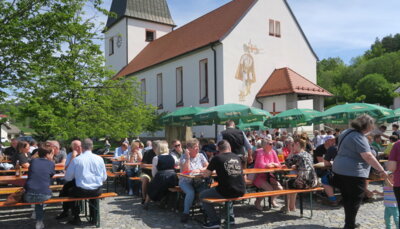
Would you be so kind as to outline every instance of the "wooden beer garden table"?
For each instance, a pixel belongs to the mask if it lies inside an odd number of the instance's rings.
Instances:
[[[243,169],[243,173],[244,175],[253,174],[272,173],[279,172],[289,172],[294,170],[284,167],[280,167],[282,168],[272,168],[266,169],[268,168],[263,169],[259,168],[255,168]],[[200,174],[180,173],[176,174],[181,177],[192,178],[192,179],[200,176],[202,175]],[[213,173],[212,176],[216,176],[216,173]]]
[[[65,167],[62,165],[56,165],[55,167],[55,171],[64,171]],[[0,173],[14,173],[16,172],[15,169],[12,169],[8,170],[0,170]],[[23,168],[22,171],[23,172],[28,172],[28,169],[27,168]]]
[[[29,177],[26,175],[18,176],[12,175],[8,175],[10,176],[0,176],[0,182],[6,182],[22,180],[25,180]],[[53,179],[62,178],[66,175],[64,174],[55,174],[52,178]]]

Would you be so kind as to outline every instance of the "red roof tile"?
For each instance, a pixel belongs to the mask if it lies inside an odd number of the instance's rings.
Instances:
[[[295,93],[300,94],[314,95],[329,96],[333,96],[331,93],[319,86],[313,83],[304,77],[289,68],[280,68],[282,69],[277,69],[273,72],[269,78],[257,94],[257,98],[278,95]]]
[[[254,4],[258,0],[234,0],[221,7],[189,23],[166,35],[150,43],[126,66],[114,77],[114,79],[126,76],[178,56],[206,46],[219,41],[226,36]]]

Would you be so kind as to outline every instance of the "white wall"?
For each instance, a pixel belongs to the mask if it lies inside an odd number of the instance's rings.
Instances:
[[[124,18],[112,26],[105,34],[105,49],[106,65],[112,69],[117,72],[121,70],[125,66],[145,47],[146,47],[149,42],[146,42],[145,37],[146,33],[146,29],[150,30],[154,30],[156,34],[155,39],[159,38],[172,31],[172,26],[165,25],[152,22],[145,21],[129,18]],[[110,56],[109,53],[109,39],[114,36],[114,54]],[[121,40],[122,38],[122,43],[120,47],[117,47],[117,41],[119,36]]]
[[[145,47],[150,43],[145,41],[145,37],[146,33],[146,29],[151,30],[155,30],[156,34],[155,38],[157,39],[163,36],[172,31],[173,27],[172,26],[160,24],[152,22],[145,21],[129,18],[127,24],[128,22],[128,63]]]
[[[127,45],[126,41],[127,37],[126,28],[126,19],[122,19],[117,23],[112,26],[104,35],[105,37],[104,44],[105,50],[106,66],[115,71],[116,73],[125,66],[127,65]],[[109,40],[114,37],[114,54],[110,55],[109,44]],[[122,40],[121,46],[117,48],[117,42],[119,35]]]
[[[197,52],[195,52],[174,60],[151,68],[135,75],[140,80],[145,79],[147,92],[146,97],[146,103],[157,106],[157,83],[156,78],[157,74],[162,73],[163,77],[163,108],[160,112],[165,111],[172,112],[181,107],[176,107],[176,68],[181,67],[183,68],[183,101],[185,107],[192,106],[207,107],[211,107],[215,105],[214,94],[214,53],[209,47]],[[204,59],[208,59],[208,95],[209,101],[208,103],[200,104],[199,69],[199,62]],[[193,131],[199,137],[202,132],[205,137],[214,137],[214,126],[202,126],[200,127],[193,127]],[[217,80],[219,81],[216,83],[222,85],[223,81],[222,68],[222,46],[220,45],[215,47],[217,54],[217,61],[221,67],[217,69],[218,75]],[[221,86],[221,90],[218,90],[218,99],[220,105],[223,100],[223,91]],[[155,136],[160,137],[164,136],[164,132],[158,132]]]
[[[255,97],[268,78],[275,69],[284,67],[288,67],[315,83],[316,81],[316,60],[285,4],[282,0],[270,0],[268,1],[258,1],[242,20],[222,42],[224,46],[224,72],[225,92],[224,90],[225,103],[232,102],[258,106]],[[257,54],[252,54],[255,63],[256,81],[251,87],[251,94],[246,97],[244,101],[239,101],[239,91],[242,85],[242,81],[235,79],[235,76],[240,59],[244,52],[243,46],[250,42],[261,51]],[[269,19],[278,20],[281,24],[281,38],[274,37],[269,35]]]
[[[1,132],[1,138],[5,138],[8,139],[8,134],[5,130],[5,128],[3,124],[0,129],[2,130],[0,130]]]
[[[287,104],[286,99],[286,95],[277,95],[279,96],[275,96],[267,97],[259,99],[263,104],[263,109],[269,111],[269,112],[273,112],[273,103],[275,103],[275,112],[282,112],[286,110]]]

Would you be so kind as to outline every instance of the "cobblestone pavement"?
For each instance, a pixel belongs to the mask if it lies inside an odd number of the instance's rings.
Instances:
[[[138,197],[122,196],[106,199],[101,201],[101,228],[130,229],[163,228],[169,229],[176,228],[190,228],[194,229],[201,228],[201,222],[202,217],[198,214],[186,224],[180,223],[180,214],[166,209],[162,209],[157,203],[152,203],[148,211],[143,211]],[[337,228],[343,227],[344,217],[343,207],[332,208],[319,203],[322,201],[314,201],[314,214],[312,219],[306,218],[311,215],[309,209],[310,203],[306,196],[304,218],[300,217],[299,209],[296,213],[283,214],[274,209],[262,212],[256,210],[253,206],[247,203],[235,205],[236,225],[232,228],[259,228],[300,229],[314,229]],[[0,208],[0,229],[16,229],[35,228],[35,221],[29,218],[33,209],[29,207],[13,209]],[[361,224],[363,228],[374,229],[385,228],[383,216],[384,212],[384,207],[382,201],[382,197],[376,197],[376,200],[371,203],[366,203],[362,205],[357,218],[357,222]],[[61,205],[48,205],[46,209],[44,221],[46,228],[62,229],[77,228],[67,224],[66,222],[59,222],[54,219],[56,215],[61,212]],[[379,190],[382,188],[378,185],[370,185],[370,190]],[[95,227],[85,223],[82,228],[95,228]]]

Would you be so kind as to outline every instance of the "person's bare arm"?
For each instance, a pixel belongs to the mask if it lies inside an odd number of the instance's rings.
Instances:
[[[379,174],[381,177],[386,179],[388,176],[384,169],[377,160],[374,155],[370,152],[363,152],[365,153],[361,153],[361,157],[370,165],[379,172]]]

